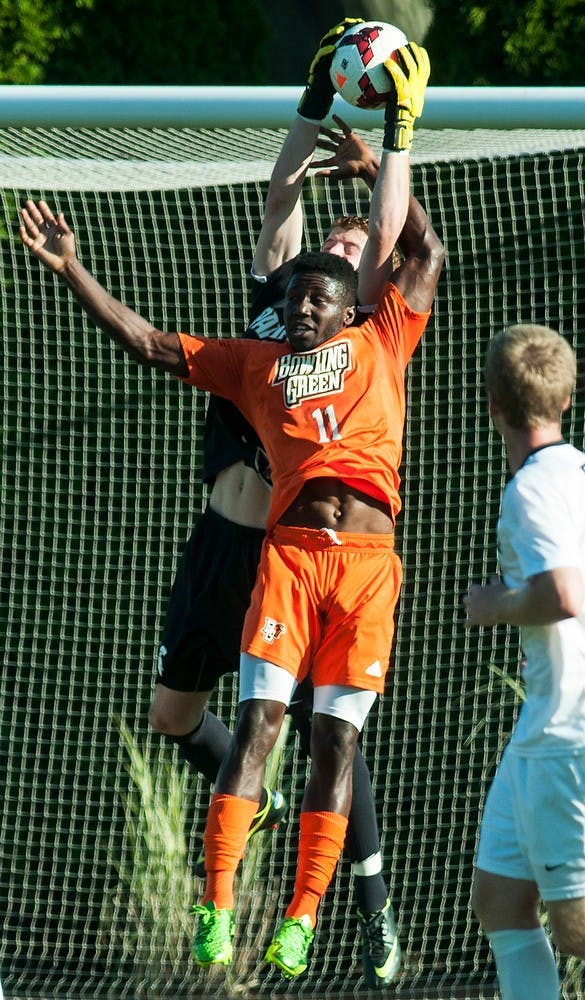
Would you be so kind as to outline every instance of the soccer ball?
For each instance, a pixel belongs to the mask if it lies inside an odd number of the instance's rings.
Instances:
[[[370,21],[358,23],[346,30],[337,43],[333,55],[330,71],[331,80],[336,91],[351,105],[372,110],[384,106],[392,90],[389,84],[389,76],[383,65],[396,49],[407,44],[407,38],[401,30],[389,23]]]

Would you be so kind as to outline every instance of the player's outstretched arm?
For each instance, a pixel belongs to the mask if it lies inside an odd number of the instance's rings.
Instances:
[[[322,168],[317,171],[317,176],[327,177],[333,181],[355,178],[361,178],[373,191],[380,165],[380,161],[369,144],[360,138],[340,116],[332,115],[339,131],[321,125],[317,142],[317,147],[331,152],[331,156],[318,160],[313,160],[311,166]]]
[[[312,159],[318,134],[319,126],[297,117],[290,128],[272,172],[264,210],[263,222],[254,253],[253,270],[255,275],[265,277],[299,253],[302,247],[303,227],[303,214],[300,197],[303,182]]]
[[[403,263],[392,275],[392,281],[397,287],[410,307],[417,312],[426,312],[431,309],[438,281],[444,262],[445,250],[424,209],[415,197],[410,195],[407,218],[399,239],[399,245],[404,257]]]
[[[408,155],[404,156],[384,153],[371,199],[368,226],[368,237],[359,266],[358,301],[362,307],[375,306],[380,299],[385,285],[392,270],[392,258],[393,252],[407,217],[410,189],[410,164]]]
[[[303,217],[300,196],[302,185],[313,156],[322,120],[328,115],[333,101],[334,92],[329,73],[335,43],[348,27],[362,19],[346,18],[323,35],[309,69],[307,83],[297,108],[298,116],[292,125],[273,169],[266,201],[263,223],[254,254],[253,269],[255,275],[265,277],[285,262],[298,254],[302,247]]]
[[[62,213],[54,214],[46,202],[29,200],[21,210],[20,234],[23,243],[39,260],[46,267],[51,270],[65,283],[84,310],[92,320],[138,362],[164,370],[178,377],[186,377],[188,370],[178,336],[161,332],[127,306],[112,297],[82,265],[77,258],[74,235]]]
[[[431,279],[436,258],[428,259],[428,245],[422,241],[421,217],[416,225],[410,200],[410,149],[412,145],[414,122],[422,112],[426,87],[430,71],[429,59],[425,50],[412,41],[395,51],[396,61],[390,59],[384,64],[392,82],[392,93],[386,104],[382,159],[372,197],[368,230],[368,240],[360,263],[358,297],[362,306],[372,305],[378,301],[392,268],[392,254],[397,240],[409,256],[413,248],[424,253],[429,270],[426,276],[426,287],[435,289]],[[409,297],[408,302],[414,310],[419,308]],[[409,287],[410,295],[415,296],[415,289]],[[421,302],[425,298],[419,288]]]

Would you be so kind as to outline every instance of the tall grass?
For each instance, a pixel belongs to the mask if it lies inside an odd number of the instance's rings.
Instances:
[[[187,973],[192,922],[189,911],[193,901],[193,880],[189,865],[187,832],[193,813],[193,797],[187,768],[179,769],[159,754],[153,761],[142,750],[125,721],[117,720],[122,742],[128,758],[127,769],[130,779],[129,791],[122,795],[125,818],[125,839],[121,860],[115,865],[119,883],[104,899],[100,923],[100,948],[114,948],[119,952],[121,961],[130,965],[137,995],[153,996],[157,985],[183,976]]]
[[[116,719],[127,760],[126,769],[130,778],[128,791],[122,794],[125,822],[124,841],[120,861],[114,865],[118,878],[116,886],[103,897],[97,955],[114,950],[118,966],[126,970],[130,995],[149,997],[185,995],[185,981],[190,979],[204,989],[207,981],[210,995],[216,992],[218,978],[224,978],[221,996],[242,996],[257,982],[258,970],[276,915],[279,886],[270,884],[267,861],[271,848],[271,834],[258,834],[250,841],[236,886],[236,918],[241,930],[241,947],[236,947],[233,965],[227,969],[213,969],[204,973],[190,962],[190,944],[195,922],[189,911],[203,886],[195,887],[190,865],[188,833],[195,808],[194,777],[187,766],[178,767],[159,750],[155,752],[142,748],[125,722]],[[274,788],[288,732],[287,717],[276,745],[268,759],[265,780]]]

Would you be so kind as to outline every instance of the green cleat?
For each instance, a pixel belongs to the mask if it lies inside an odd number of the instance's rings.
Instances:
[[[368,986],[372,988],[378,988],[392,982],[399,970],[401,962],[401,950],[391,905],[388,899],[384,907],[380,912],[364,914],[357,910],[362,942],[362,960],[364,977]]]
[[[301,974],[306,970],[314,936],[311,920],[308,915],[304,915],[299,918],[292,917],[285,919],[269,946],[265,956],[265,961],[278,967],[283,973],[286,978],[290,979]]]
[[[257,833],[265,830],[276,829],[287,812],[287,803],[281,793],[266,787],[267,797],[266,803],[254,816],[247,835],[247,840]],[[200,878],[205,879],[206,875],[204,850],[202,849],[195,863],[195,875]]]
[[[233,956],[232,941],[234,934],[234,918],[233,911],[228,909],[216,909],[212,900],[207,903],[193,906],[191,913],[199,917],[191,947],[192,956],[197,965],[203,968],[216,964],[229,965]]]

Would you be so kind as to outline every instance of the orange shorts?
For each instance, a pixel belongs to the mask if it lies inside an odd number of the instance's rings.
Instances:
[[[337,684],[382,693],[389,662],[394,630],[394,614],[402,579],[401,561],[394,551],[394,535],[339,533],[277,525],[264,542],[256,583],[244,624],[241,650],[288,670],[300,682],[309,675],[314,685]]]

